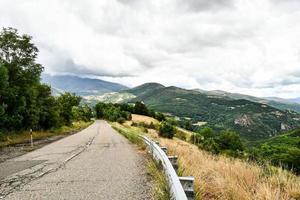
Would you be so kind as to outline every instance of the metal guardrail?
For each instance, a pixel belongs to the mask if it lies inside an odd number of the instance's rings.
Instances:
[[[170,161],[168,157],[164,151],[153,141],[152,140],[145,136],[141,136],[145,144],[149,147],[152,154],[155,160],[159,160],[164,168],[165,174],[169,183],[171,195],[172,195],[173,199],[178,200],[188,200],[179,178]]]

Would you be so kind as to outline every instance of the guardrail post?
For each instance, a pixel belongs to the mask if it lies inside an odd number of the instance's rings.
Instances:
[[[166,155],[167,153],[167,147],[160,147],[165,153]]]
[[[172,165],[176,172],[177,172],[178,168],[178,157],[176,156],[168,156],[169,159]]]
[[[179,177],[179,179],[181,183],[186,195],[188,199],[189,200],[193,200],[194,198],[194,177]]]

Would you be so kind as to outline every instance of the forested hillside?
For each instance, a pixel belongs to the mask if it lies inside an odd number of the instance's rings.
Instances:
[[[196,91],[183,89],[175,87],[165,87],[159,84],[150,83],[126,91],[133,94],[137,97],[131,101],[143,100],[150,108],[163,112],[171,114],[178,117],[192,119],[193,123],[202,122],[207,122],[207,125],[216,130],[222,130],[231,129],[241,134],[242,138],[252,141],[258,140],[274,136],[280,133],[300,126],[300,114],[292,111],[283,111],[262,103],[258,103],[242,99],[232,99],[227,97],[223,98],[220,96],[206,94]]]
[[[292,169],[297,173],[300,174],[300,129],[296,129],[296,130],[291,131],[275,137],[260,142],[260,144],[252,152],[255,158],[255,159],[262,160],[266,160],[264,159],[270,160],[273,164],[278,165],[282,165],[287,168]]]

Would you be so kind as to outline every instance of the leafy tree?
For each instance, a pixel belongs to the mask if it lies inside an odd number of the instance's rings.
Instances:
[[[66,93],[58,98],[51,96],[51,88],[48,86],[40,83],[40,78],[43,68],[36,60],[38,53],[38,48],[31,42],[32,38],[27,35],[20,35],[16,29],[10,28],[4,28],[0,33],[0,130],[5,131],[9,130],[13,131],[32,128],[35,129],[47,129],[65,124],[70,124],[73,117],[72,114],[72,106],[79,106],[80,97]]]
[[[192,131],[193,129],[193,125],[191,121],[192,120],[184,120],[184,128],[183,126],[184,129]]]
[[[51,96],[51,89],[49,86],[45,85],[39,85],[37,88],[38,93],[37,97],[38,101],[37,102],[37,108],[39,108],[39,128],[45,129],[49,129],[53,127],[58,127],[60,124],[60,108],[56,101],[55,97]]]
[[[5,92],[5,90],[8,85],[8,73],[6,68],[0,62],[0,127],[1,127],[5,124],[3,124],[5,116],[5,113],[6,105],[3,100],[4,100]]]
[[[104,117],[104,111],[107,107],[108,106],[104,103],[100,102],[96,104],[95,107],[96,116],[99,120],[100,119]]]
[[[214,136],[213,130],[209,127],[205,127],[199,131],[199,134],[203,136],[205,138],[203,139],[213,138]]]
[[[235,132],[231,131],[223,131],[218,138],[218,141],[220,149],[223,150],[241,151],[244,149],[242,142],[239,135]]]
[[[210,152],[214,154],[216,154],[220,153],[220,149],[219,145],[216,141],[216,140],[212,138],[209,138],[205,140],[204,141],[201,145],[201,147],[205,150]]]
[[[135,103],[134,109],[134,113],[137,114],[144,115],[148,116],[149,115],[149,111],[145,104],[142,102],[139,101]]]
[[[33,127],[37,127],[39,119],[39,109],[36,109],[37,95],[36,87],[40,84],[40,76],[43,68],[40,64],[36,63],[36,59],[38,50],[31,41],[31,37],[27,35],[19,35],[16,29],[10,28],[4,28],[0,34],[0,59],[1,67],[0,71],[1,81],[0,101],[2,117],[3,119],[3,110],[5,110],[5,116],[2,122],[2,127],[8,129],[17,129]],[[2,89],[4,85],[5,89]]]
[[[176,132],[176,131],[173,125],[172,125],[167,122],[163,121],[160,125],[159,130],[159,134],[160,136],[172,139],[174,136]]]
[[[155,119],[157,119],[159,121],[165,121],[166,119],[165,115],[163,113],[157,112],[155,114]]]
[[[60,108],[60,116],[64,123],[64,124],[68,125],[71,124],[73,117],[73,115],[72,110],[74,106],[78,106],[81,100],[81,97],[77,96],[74,94],[72,94],[67,92],[59,96],[57,100],[59,104]]]
[[[120,107],[121,110],[124,111],[132,113],[134,112],[134,105],[123,103],[125,104],[121,104]]]
[[[130,110],[131,108],[131,107],[123,105],[115,104],[107,104],[100,102],[98,103],[97,103],[95,107],[96,115],[97,118],[104,119],[111,121],[116,121],[123,122],[126,120],[130,120],[131,118],[131,113],[123,110]]]

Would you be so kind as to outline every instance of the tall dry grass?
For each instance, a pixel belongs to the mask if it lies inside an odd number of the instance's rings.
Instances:
[[[195,145],[176,139],[171,140],[158,137],[154,130],[148,133],[157,140],[159,140],[161,144],[167,146],[170,153],[179,156],[180,168],[181,173],[186,176],[191,175],[195,177],[196,199],[200,199],[209,200],[213,199],[228,200],[300,200],[300,178],[287,171],[281,170],[283,169],[267,166],[261,166],[237,159],[220,156],[212,155],[207,152],[198,149]]]
[[[144,115],[132,114],[132,120],[130,121],[138,123],[142,122],[148,124],[150,124],[152,122],[154,124],[158,124],[159,122],[159,121],[151,117],[145,116]]]

